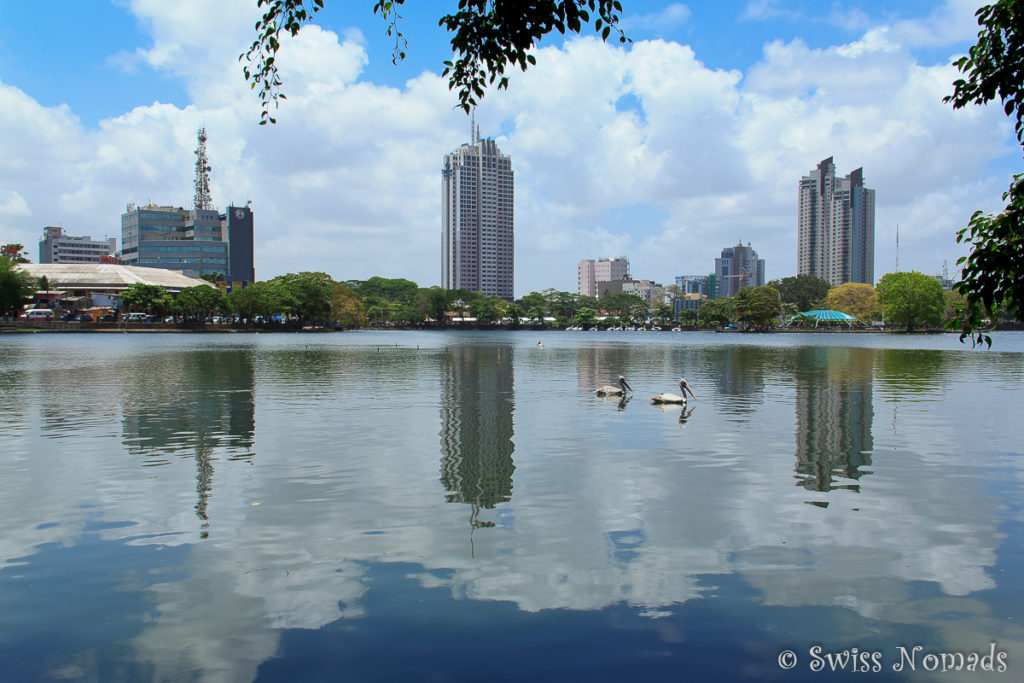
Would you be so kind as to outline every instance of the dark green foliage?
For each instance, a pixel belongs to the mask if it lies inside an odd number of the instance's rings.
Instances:
[[[793,304],[798,312],[805,312],[823,303],[827,296],[831,287],[827,280],[814,276],[805,274],[770,281],[767,285],[777,290],[780,295],[783,304]]]
[[[721,327],[730,324],[734,317],[734,299],[730,298],[718,298],[706,300],[702,303],[698,310],[698,326],[705,328]]]
[[[8,316],[15,317],[21,313],[24,304],[29,301],[35,289],[36,280],[27,273],[15,267],[17,263],[6,255],[0,255],[0,316]]]
[[[172,308],[175,313],[185,316],[196,316],[203,317],[218,313],[226,312],[229,308],[227,299],[217,288],[204,285],[200,285],[184,289],[174,298]]]
[[[162,286],[139,283],[134,283],[122,294],[121,299],[124,306],[128,311],[141,312],[153,315],[161,315],[169,311],[172,306],[172,297]]]
[[[459,105],[468,112],[484,94],[484,88],[496,82],[499,89],[508,87],[507,65],[525,70],[536,62],[530,51],[542,37],[553,31],[579,33],[593,20],[593,27],[602,40],[607,40],[614,32],[620,43],[629,42],[618,26],[622,6],[618,0],[548,0],[526,3],[510,0],[460,0],[457,13],[443,15],[438,23],[452,33],[451,45],[456,58],[445,62],[444,76],[449,76],[449,89],[458,91]],[[323,8],[323,0],[257,0],[257,6],[264,9],[264,14],[255,26],[256,38],[247,51],[238,58],[247,62],[242,71],[253,89],[258,89],[262,107],[260,124],[277,122],[270,112],[272,106],[276,110],[285,95],[279,91],[282,84],[276,63],[282,33],[293,36]],[[406,40],[398,25],[402,17],[398,12],[405,0],[375,0],[372,10],[387,22],[386,34],[394,38],[393,61],[397,63],[406,57]]]
[[[741,289],[734,298],[734,312],[737,319],[741,322],[757,327],[768,327],[778,318],[781,309],[778,291],[769,285],[761,287],[746,287]]]
[[[912,271],[885,274],[877,285],[878,299],[884,310],[886,324],[905,328],[907,332],[913,332],[921,326],[938,326],[941,322],[945,301],[943,290],[936,278]]]
[[[972,254],[957,261],[962,267],[962,281],[955,286],[966,300],[961,315],[946,324],[961,331],[961,341],[970,336],[973,343],[984,342],[990,346],[992,339],[978,329],[986,319],[994,319],[1000,304],[1018,321],[1024,320],[1024,185],[1024,175],[1016,175],[1003,197],[1007,209],[994,216],[976,211],[967,227],[957,232],[957,243],[970,242]],[[998,98],[1006,115],[1013,119],[1018,142],[1024,147],[1024,3],[1020,0],[1002,0],[979,8],[976,14],[980,28],[977,42],[966,55],[953,63],[964,77],[953,82],[954,92],[943,100],[957,109],[972,104],[985,104]]]

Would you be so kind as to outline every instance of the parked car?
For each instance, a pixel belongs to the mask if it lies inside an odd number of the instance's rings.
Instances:
[[[147,314],[139,312],[130,312],[123,318],[124,322],[149,322],[149,317]]]
[[[35,308],[26,310],[22,315],[22,318],[26,320],[53,320],[54,316],[53,311],[50,309]]]
[[[100,316],[99,321],[102,322],[116,322],[117,316],[113,313],[108,313]]]

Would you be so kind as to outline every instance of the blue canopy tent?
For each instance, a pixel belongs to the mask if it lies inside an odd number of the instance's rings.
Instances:
[[[857,318],[841,312],[832,310],[813,310],[795,315],[787,322],[787,326],[791,326],[799,324],[808,324],[813,320],[815,328],[823,323],[830,326],[836,324],[844,324],[851,328],[855,324],[867,326]]]

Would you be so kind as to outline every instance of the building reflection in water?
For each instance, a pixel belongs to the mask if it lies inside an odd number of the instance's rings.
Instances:
[[[872,376],[875,353],[872,349],[829,347],[806,347],[799,350],[796,390],[796,472],[799,485],[810,491],[826,492],[835,489],[859,490],[858,479],[871,471],[861,469],[871,465],[873,408],[872,401]]]
[[[207,537],[209,523],[207,508],[213,490],[214,462],[220,460],[249,462],[253,458],[254,409],[253,393],[254,371],[251,354],[246,351],[196,351],[186,354],[174,353],[151,357],[146,363],[133,365],[123,384],[122,409],[122,442],[129,454],[145,456],[144,466],[169,465],[173,456],[194,458],[196,470],[196,514],[202,522],[201,537]]]
[[[472,508],[471,522],[474,527],[494,525],[478,520],[480,510],[492,508],[511,499],[513,487],[513,423],[514,401],[513,374],[513,346],[466,345],[450,347],[444,360],[441,376],[441,481],[445,488],[447,502],[470,504]]]

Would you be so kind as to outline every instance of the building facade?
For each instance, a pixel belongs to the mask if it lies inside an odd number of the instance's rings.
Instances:
[[[834,286],[849,282],[874,284],[874,229],[875,191],[864,186],[863,169],[859,168],[844,177],[836,177],[833,157],[821,161],[808,175],[801,178],[799,185],[798,230],[798,274],[812,275],[826,280]]]
[[[255,281],[253,265],[253,216],[250,208],[229,206],[225,214],[213,209],[194,209],[150,204],[142,207],[130,205],[122,217],[122,247],[120,258],[125,265],[159,268],[178,271],[187,277],[198,278],[204,275],[222,275],[230,282],[251,283]]]
[[[509,157],[501,153],[494,140],[487,138],[464,144],[444,158],[442,173],[442,287],[448,289],[465,289],[510,300],[514,300],[514,175]]]
[[[648,280],[626,278],[617,280],[605,281],[600,281],[598,290],[598,299],[609,295],[624,294],[636,296],[642,299],[649,304],[658,304],[664,300],[664,289],[661,284]]]
[[[580,260],[578,267],[578,293],[586,296],[599,297],[599,287],[597,283],[629,279],[629,260],[623,256],[614,258],[606,258],[595,260]]]
[[[49,226],[44,228],[43,238],[39,241],[39,263],[46,264],[54,264],[65,263],[72,264],[101,263],[105,259],[116,253],[116,238],[108,238],[104,241],[94,240],[90,237],[66,235],[62,228]]]
[[[678,288],[681,295],[694,294],[699,294],[711,299],[709,278],[713,280],[713,276],[705,275],[696,275],[684,276],[676,276],[675,283]]]
[[[763,286],[765,282],[765,260],[760,259],[749,243],[745,246],[739,243],[737,245],[723,249],[720,257],[715,259],[715,279],[718,284],[718,296],[726,298],[733,297],[741,289],[747,286]]]

